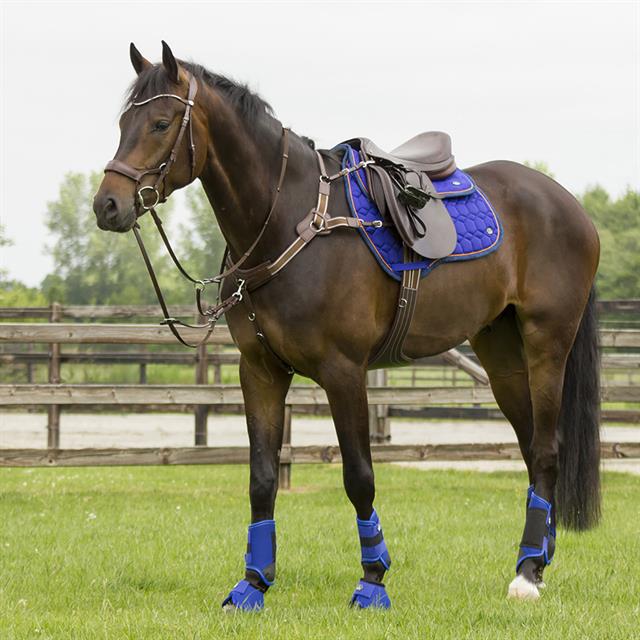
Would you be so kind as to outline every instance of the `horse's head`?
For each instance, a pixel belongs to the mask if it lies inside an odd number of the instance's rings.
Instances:
[[[196,178],[203,163],[206,149],[204,144],[196,145],[196,139],[202,139],[204,119],[198,119],[194,106],[198,85],[196,79],[178,63],[168,45],[163,41],[162,64],[154,65],[143,57],[132,42],[130,49],[131,61],[138,77],[132,88],[128,105],[120,119],[120,142],[114,159],[107,164],[104,178],[95,196],[93,206],[100,229],[122,232],[130,230],[139,216],[168,197],[171,192],[188,184]]]

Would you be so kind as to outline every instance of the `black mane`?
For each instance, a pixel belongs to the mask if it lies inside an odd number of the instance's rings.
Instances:
[[[225,76],[214,73],[199,64],[179,60],[179,64],[192,74],[198,80],[206,84],[223,95],[229,104],[240,116],[249,128],[253,128],[263,117],[275,117],[272,107],[261,97],[256,93],[250,90],[246,84],[236,82]],[[161,93],[172,93],[176,89],[162,65],[154,65],[141,73],[132,84],[127,93],[125,104],[129,104],[135,100],[140,101]],[[315,144],[313,140],[305,136],[299,136],[310,148],[315,149]]]
[[[246,84],[238,83],[225,76],[211,72],[201,65],[180,60],[179,64],[201,81],[221,93],[229,103],[250,127],[265,115],[273,116],[273,111],[270,105],[257,94],[251,91]],[[154,65],[141,73],[130,87],[126,99],[127,104],[135,100],[143,100],[159,93],[172,93],[175,88],[162,65]]]

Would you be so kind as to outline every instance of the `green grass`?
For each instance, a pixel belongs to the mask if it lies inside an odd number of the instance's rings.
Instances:
[[[640,478],[610,473],[604,479],[604,522],[599,528],[582,535],[561,532],[556,560],[546,575],[549,586],[538,603],[507,602],[505,592],[512,575],[523,518],[526,481],[523,475],[420,471],[383,465],[377,468],[378,507],[393,560],[387,584],[394,608],[389,612],[348,610],[346,604],[359,576],[359,554],[354,516],[342,489],[339,467],[311,466],[293,468],[293,491],[281,494],[278,503],[278,579],[267,595],[267,610],[258,614],[223,614],[220,602],[242,572],[248,513],[246,467],[224,467],[0,470],[0,639],[26,638],[252,638],[439,638],[637,638],[640,607],[638,598]]]

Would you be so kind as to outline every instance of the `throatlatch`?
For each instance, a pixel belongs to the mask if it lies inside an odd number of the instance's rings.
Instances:
[[[368,520],[356,519],[360,539],[361,551],[361,563],[366,572],[369,565],[380,563],[386,571],[390,568],[391,562],[377,513],[374,509]],[[361,579],[351,599],[351,606],[362,608],[388,608],[392,605],[386,592],[384,584],[369,582]]]
[[[256,610],[264,608],[264,593],[273,583],[275,578],[276,541],[275,520],[263,520],[250,525],[248,529],[248,543],[245,557],[246,577],[236,584],[222,604],[223,607],[229,604],[244,610]]]
[[[535,494],[533,485],[528,488],[527,499],[527,513],[524,531],[520,546],[519,554],[516,566],[516,574],[524,561],[529,558],[541,558],[543,567],[550,564],[554,555],[556,531],[552,504]]]

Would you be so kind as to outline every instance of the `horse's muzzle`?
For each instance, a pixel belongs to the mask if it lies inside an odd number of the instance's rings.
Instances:
[[[125,232],[130,230],[133,226],[136,220],[136,214],[133,206],[123,207],[116,198],[107,194],[103,194],[99,191],[94,198],[93,209],[96,216],[97,226],[103,230],[118,232]]]

